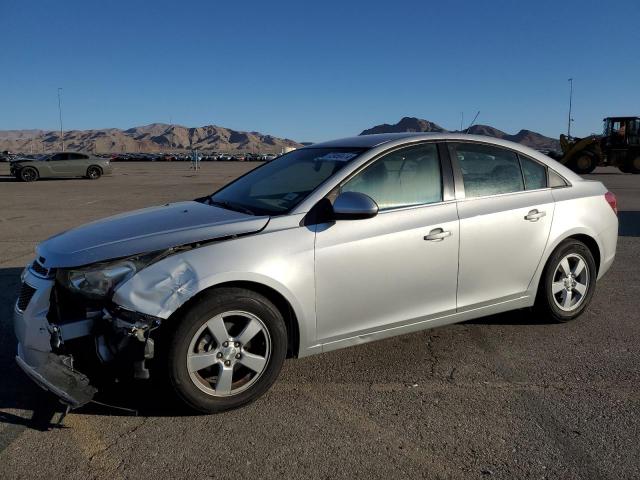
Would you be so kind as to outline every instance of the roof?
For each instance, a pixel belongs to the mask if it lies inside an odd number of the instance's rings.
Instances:
[[[440,135],[434,132],[423,133],[419,132],[402,132],[400,133],[388,133],[364,135],[343,138],[320,143],[316,143],[304,148],[323,148],[342,147],[365,148],[371,148],[378,145],[392,141],[414,136],[426,136]]]
[[[483,135],[448,132],[402,132],[400,133],[390,133],[363,135],[338,139],[320,143],[313,144],[305,148],[337,148],[341,147],[346,148],[373,148],[387,143],[394,142],[402,143],[403,140],[413,140],[472,141],[504,146],[522,151],[534,151],[528,147],[511,141]]]

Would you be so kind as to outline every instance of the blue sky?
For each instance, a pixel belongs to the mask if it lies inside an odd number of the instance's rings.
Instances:
[[[304,141],[316,141],[354,134],[377,123],[394,123],[404,116],[423,117],[450,129],[459,128],[461,111],[467,123],[480,110],[478,123],[489,124],[513,134],[523,127],[554,136],[566,130],[569,77],[574,77],[573,133],[581,135],[600,130],[602,117],[615,114],[640,114],[640,1],[453,1],[449,2],[295,1],[222,2],[218,1],[58,1],[0,0],[0,129],[58,128],[57,87],[63,87],[64,129],[128,127],[156,122],[170,122],[190,126],[213,124],[243,130],[254,130]]]

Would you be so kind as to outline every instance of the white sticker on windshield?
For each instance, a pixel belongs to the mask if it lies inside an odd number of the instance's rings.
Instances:
[[[317,158],[317,160],[342,161],[348,161],[357,156],[357,153],[347,152],[331,152]]]
[[[287,201],[291,201],[295,200],[298,196],[298,194],[296,193],[290,192],[292,193],[289,193],[283,197],[283,200]]]

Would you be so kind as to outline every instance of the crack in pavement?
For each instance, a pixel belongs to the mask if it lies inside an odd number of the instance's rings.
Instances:
[[[566,459],[570,461],[583,478],[596,478],[600,479],[609,478],[598,466],[596,462],[578,443],[575,437],[571,438],[567,435],[568,429],[557,419],[539,396],[531,389],[514,389],[524,404],[526,411],[536,413],[538,417],[537,424],[547,437],[551,439]],[[480,329],[471,329],[470,333],[473,340],[481,349],[493,358],[496,369],[496,374],[509,382],[523,382],[519,374],[509,367],[497,349]]]

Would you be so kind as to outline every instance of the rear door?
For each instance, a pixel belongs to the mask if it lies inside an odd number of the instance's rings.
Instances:
[[[449,144],[456,180],[456,192],[460,222],[460,249],[457,303],[459,312],[465,310],[520,297],[525,293],[540,261],[548,239],[554,210],[554,203],[551,191],[547,186],[547,172],[545,166],[512,150],[487,144],[459,142]]]
[[[86,175],[87,169],[89,165],[89,158],[86,154],[73,153],[69,153],[69,158],[68,163],[69,167],[68,172],[70,175],[77,176],[82,176]]]
[[[51,157],[48,163],[51,171],[52,176],[60,177],[64,177],[72,175],[73,168],[72,166],[72,162],[69,158],[70,154],[65,152],[61,152],[56,154]]]

